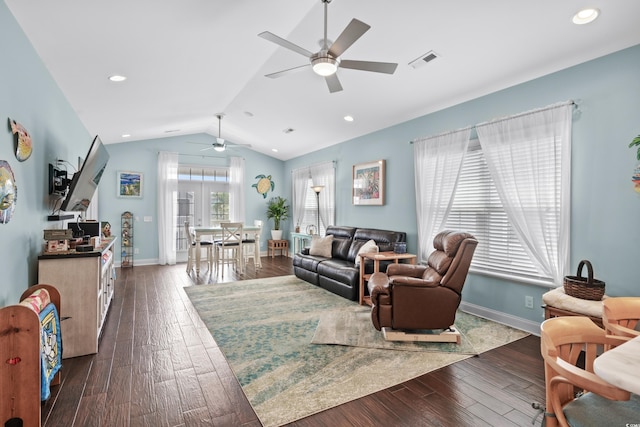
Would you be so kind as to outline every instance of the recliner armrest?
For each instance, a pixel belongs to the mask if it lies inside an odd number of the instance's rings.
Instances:
[[[369,291],[369,295],[373,298],[374,289],[378,288],[385,289],[388,295],[389,278],[385,273],[377,272],[371,275],[368,281],[367,286]],[[378,293],[382,293],[379,290]]]
[[[404,276],[394,276],[389,279],[391,286],[399,285],[406,286],[432,288],[440,286],[440,283],[426,280],[421,278],[410,277]]]
[[[389,276],[400,276],[419,277],[421,278],[428,267],[423,265],[406,264],[402,264],[390,264],[387,269],[386,274]]]

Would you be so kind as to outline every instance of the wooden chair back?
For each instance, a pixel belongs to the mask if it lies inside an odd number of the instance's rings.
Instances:
[[[603,380],[594,373],[593,366],[596,356],[602,352],[605,346],[616,346],[626,341],[616,337],[607,336],[604,330],[595,325],[589,318],[581,316],[565,316],[548,319],[541,324],[541,351],[544,361],[544,366],[546,393],[546,426],[569,426],[563,411],[563,407],[575,399],[575,388],[595,393],[610,400],[629,400],[630,392],[618,388]],[[584,367],[580,367],[579,358],[584,351]]]
[[[616,297],[603,299],[603,324],[607,334],[625,337],[629,339],[640,335],[640,331],[636,330],[637,325],[640,320],[640,297]]]

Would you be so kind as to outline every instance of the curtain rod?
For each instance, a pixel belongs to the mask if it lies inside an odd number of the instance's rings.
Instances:
[[[577,104],[572,100],[562,102],[531,110],[505,117],[495,119],[480,123],[475,125],[475,127],[485,125],[491,123],[495,123],[515,118],[517,118],[557,108],[568,105],[573,105],[577,107]]]
[[[468,126],[466,127],[454,130],[446,131],[439,134],[434,135],[426,137],[417,138],[413,140],[409,141],[409,144],[412,144],[419,139],[420,140],[426,140],[435,138],[440,137],[451,134],[472,129],[475,127],[473,126]]]
[[[293,173],[295,171],[299,170],[310,169],[317,166],[323,165],[323,164],[331,162],[335,168],[337,161],[338,160],[332,160],[328,161],[316,163],[312,165],[305,166],[293,169],[289,172]]]
[[[494,123],[524,116],[548,110],[561,107],[567,105],[574,105],[577,109],[578,105],[574,100],[568,100],[570,101],[565,101],[539,108],[515,114],[507,117],[499,118],[484,122],[478,124],[465,127],[460,129],[449,131],[444,132],[439,134],[427,137],[421,138],[417,138],[408,142],[412,144],[418,139],[422,140],[426,140],[434,138],[440,137],[460,131],[464,131],[468,129],[473,129],[479,126],[485,125],[490,123]]]
[[[189,156],[193,157],[210,158],[224,159],[228,159],[232,157],[239,157],[237,156],[216,156],[206,155],[190,154],[186,154],[178,153],[180,157],[181,156]],[[242,157],[243,160],[246,158]]]

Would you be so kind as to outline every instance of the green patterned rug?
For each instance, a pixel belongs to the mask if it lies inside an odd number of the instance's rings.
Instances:
[[[185,291],[227,359],[257,415],[264,426],[278,426],[384,389],[453,363],[524,337],[527,333],[463,313],[457,317],[456,325],[463,334],[462,346],[429,343],[429,348],[418,349],[412,348],[395,349],[371,348],[362,346],[311,344],[320,321],[335,322],[343,316],[366,318],[366,308],[292,276],[186,287]]]

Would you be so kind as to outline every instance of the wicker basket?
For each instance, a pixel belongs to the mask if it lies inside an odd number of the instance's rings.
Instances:
[[[605,282],[593,278],[593,269],[591,263],[587,260],[581,260],[578,266],[577,276],[565,276],[564,281],[564,289],[566,294],[570,296],[587,300],[601,300],[605,291]],[[587,278],[582,278],[582,269],[586,263],[588,274]]]

